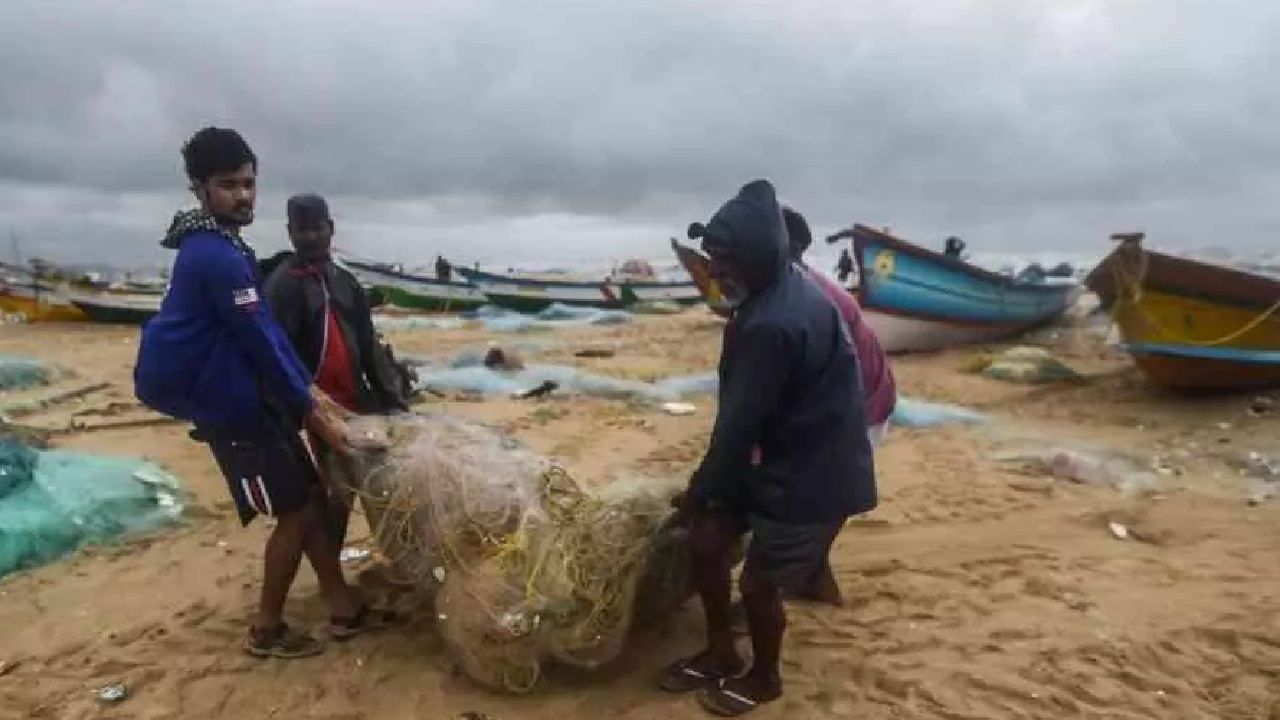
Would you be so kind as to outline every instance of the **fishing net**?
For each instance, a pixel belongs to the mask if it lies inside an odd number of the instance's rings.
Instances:
[[[71,452],[34,449],[6,435],[0,425],[0,578],[12,571],[33,567],[57,558],[83,545],[107,541],[122,535],[156,529],[180,518],[185,497],[176,478],[156,467],[138,460],[95,456]]]
[[[350,421],[353,445],[380,449],[359,451],[350,459],[376,544],[397,574],[434,593],[437,621],[442,637],[467,674],[484,685],[513,692],[526,692],[538,682],[544,661],[551,659],[580,668],[595,668],[620,655],[636,614],[637,595],[643,599],[645,617],[653,618],[675,609],[691,596],[682,532],[666,525],[677,484],[623,477],[598,488],[585,488],[563,468],[486,426],[438,415],[403,415],[390,418],[357,418]]]
[[[52,378],[52,373],[49,367],[37,361],[20,357],[0,355],[0,391],[15,390],[20,390],[48,384]]]

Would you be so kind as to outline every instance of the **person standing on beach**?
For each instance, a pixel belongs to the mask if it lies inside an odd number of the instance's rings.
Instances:
[[[866,323],[856,299],[851,293],[823,273],[808,266],[802,259],[812,243],[812,235],[807,221],[802,214],[790,207],[784,206],[782,210],[788,235],[791,258],[823,292],[837,308],[847,327],[858,357],[862,383],[865,394],[866,413],[872,444],[878,446],[887,434],[889,420],[897,403],[896,383],[887,353],[883,349],[873,329]]]
[[[855,272],[856,268],[849,250],[846,248],[841,251],[836,268],[838,281],[842,283],[848,282],[851,275]]]
[[[335,227],[326,199],[316,194],[293,195],[286,203],[287,231],[295,252],[282,259],[265,282],[266,295],[280,325],[315,384],[345,410],[359,414],[383,414],[408,410],[391,358],[379,342],[364,289],[354,275],[334,262],[331,253]],[[344,542],[351,509],[352,478],[326,478],[329,493],[330,527],[335,553]],[[323,473],[345,466],[335,449],[318,433],[308,433],[310,443]]]
[[[299,433],[304,425],[337,447],[344,443],[344,424],[327,397],[311,385],[308,375],[263,298],[256,256],[242,236],[242,229],[253,221],[257,186],[257,157],[235,130],[209,127],[196,132],[181,149],[190,188],[201,207],[176,214],[161,245],[177,251],[168,289],[158,314],[144,326],[134,376],[136,397],[148,407],[194,424],[193,438],[207,444],[226,481],[243,525],[262,514],[276,519],[265,546],[263,579],[256,620],[251,626],[243,649],[257,657],[299,658],[318,654],[322,649],[314,637],[290,627],[282,618],[285,602],[304,553],[313,567],[331,617],[329,632],[334,639],[346,639],[385,622],[385,614],[360,603],[344,579],[337,554],[323,525],[326,509],[318,475]]]
[[[833,304],[790,260],[785,226],[772,184],[759,180],[747,184],[706,223],[689,226],[689,238],[700,238],[711,262],[711,272],[736,311],[726,325],[720,365],[719,409],[708,449],[686,492],[676,499],[677,521],[688,526],[694,581],[706,615],[707,645],[703,651],[669,666],[660,685],[671,693],[698,690],[698,700],[710,713],[738,716],[782,695],[779,656],[786,623],[782,593],[802,591],[824,564],[829,548],[848,517],[871,510],[877,504],[874,470],[857,359],[846,326]],[[753,647],[752,664],[748,670],[734,644],[731,622],[730,577],[733,544],[746,530],[752,533],[740,582]],[[759,463],[751,463],[752,448],[761,449]]]

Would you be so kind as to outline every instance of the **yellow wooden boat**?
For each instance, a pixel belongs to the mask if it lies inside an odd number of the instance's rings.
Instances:
[[[62,298],[55,289],[42,283],[25,283],[0,280],[0,313],[21,316],[26,322],[69,322],[83,321],[88,318],[79,308]]]
[[[1085,283],[1098,294],[1119,328],[1124,346],[1147,376],[1161,385],[1181,390],[1239,390],[1280,386],[1280,279],[1247,271],[1155,252],[1142,247],[1142,233],[1113,235],[1121,244],[1090,275]]]
[[[710,275],[710,260],[704,254],[693,248],[680,243],[672,237],[671,242],[672,248],[678,259],[713,312],[723,317],[727,317],[731,312],[731,307],[725,300],[721,292],[717,281]]]

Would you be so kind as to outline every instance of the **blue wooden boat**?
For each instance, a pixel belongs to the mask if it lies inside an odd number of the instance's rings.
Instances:
[[[864,314],[887,352],[925,351],[1012,337],[1058,319],[1075,301],[1080,292],[1077,280],[1052,278],[1035,281],[1025,280],[985,270],[955,257],[928,250],[867,226],[858,225],[839,235],[852,237],[861,280],[856,292]]]

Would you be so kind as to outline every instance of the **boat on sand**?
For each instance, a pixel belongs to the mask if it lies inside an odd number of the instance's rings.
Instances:
[[[1153,382],[1172,389],[1202,391],[1242,390],[1280,386],[1280,279],[1263,274],[1151,250],[1143,246],[1143,233],[1113,234],[1120,245],[1087,276],[1086,285],[1099,295],[1103,307],[1109,310],[1120,332],[1123,346],[1138,366]]]

